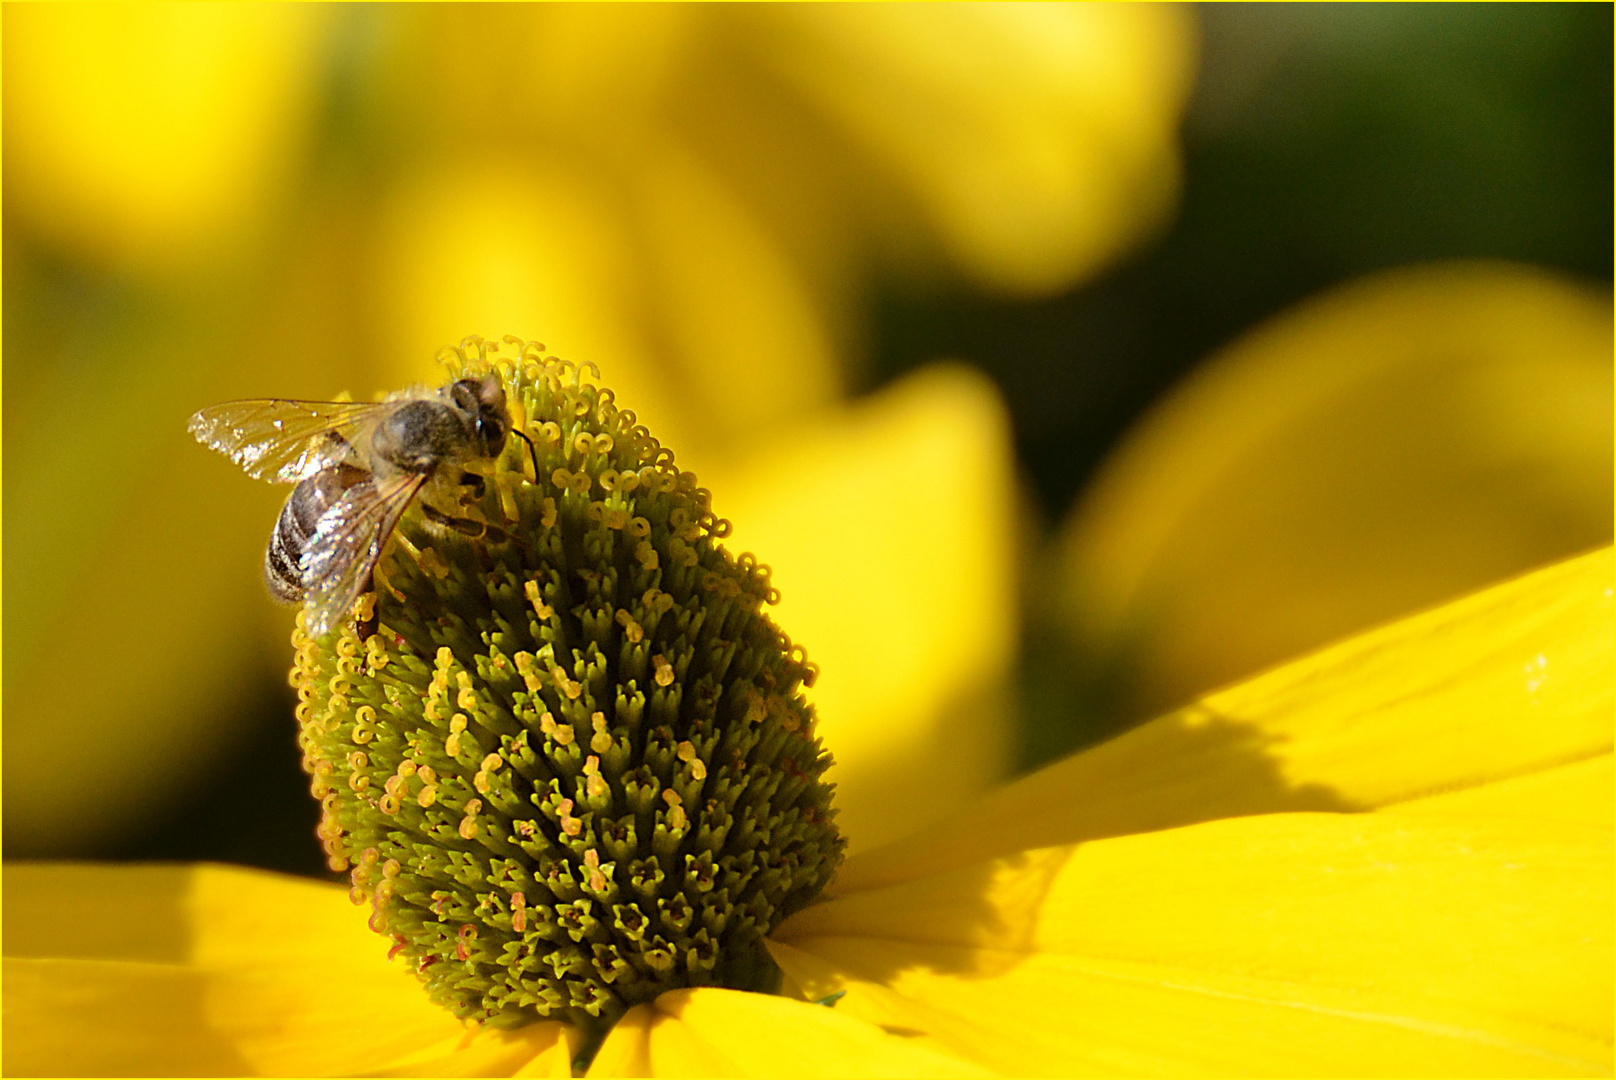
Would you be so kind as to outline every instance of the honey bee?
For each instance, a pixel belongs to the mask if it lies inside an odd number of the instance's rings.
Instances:
[[[307,631],[318,637],[349,612],[369,581],[399,517],[418,496],[428,521],[479,536],[486,526],[444,509],[482,496],[485,481],[466,466],[498,457],[512,433],[527,442],[537,476],[537,454],[530,438],[512,426],[504,385],[495,374],[479,378],[464,378],[437,389],[414,388],[372,403],[258,399],[228,402],[194,413],[187,428],[203,444],[226,455],[255,478],[296,485],[283,506],[266,547],[264,573],[270,592],[283,603],[305,603]]]

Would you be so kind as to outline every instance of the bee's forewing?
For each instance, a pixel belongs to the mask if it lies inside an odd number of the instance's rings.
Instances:
[[[346,615],[362,592],[386,542],[401,515],[427,478],[424,474],[404,474],[381,482],[373,477],[347,489],[340,500],[322,515],[302,552],[301,569],[306,599],[308,632],[318,637]]]
[[[294,483],[317,470],[344,461],[351,452],[352,435],[385,408],[385,403],[300,401],[281,399],[255,399],[229,402],[202,409],[193,415],[187,428],[199,442],[230,457],[251,476],[273,482]]]

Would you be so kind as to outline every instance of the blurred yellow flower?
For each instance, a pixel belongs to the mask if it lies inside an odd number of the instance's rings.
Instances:
[[[708,988],[678,991],[631,1011],[606,1038],[589,1075],[934,1075],[1233,1072],[1607,1075],[1612,1028],[1612,554],[1607,548],[1367,634],[1220,693],[960,808],[950,820],[849,860],[828,897],[777,927],[770,946],[799,1000]],[[339,888],[221,867],[11,866],[6,908],[4,1068],[12,1074],[306,1074],[566,1075],[575,1037],[559,1023],[472,1033],[426,1002],[408,971],[391,967]]]
[[[1176,123],[1190,84],[1193,47],[1188,13],[1171,8],[1083,5],[898,7],[624,8],[517,7],[412,11],[377,82],[376,111],[410,119],[418,168],[385,187],[375,292],[388,355],[418,359],[471,326],[541,326],[557,353],[595,358],[646,419],[702,471],[713,451],[836,398],[859,342],[856,291],[878,267],[924,277],[953,272],[996,290],[1035,295],[1068,287],[1164,223],[1177,189]],[[453,79],[420,81],[421,70],[454,72]]]
[[[719,492],[718,505],[735,526],[728,544],[767,555],[783,597],[775,613],[797,640],[809,645],[821,671],[813,690],[821,734],[838,758],[827,778],[838,785],[838,816],[854,851],[907,834],[1004,778],[1010,771],[1015,727],[1007,675],[1015,660],[1018,632],[1015,592],[1016,536],[1008,417],[991,382],[967,367],[939,365],[917,371],[876,396],[790,438],[767,441],[749,461],[699,474]]]
[[[195,6],[157,3],[108,6],[69,4],[19,7],[8,12],[4,48],[4,110],[8,221],[39,232],[41,240],[100,267],[164,277],[221,260],[240,261],[245,240],[261,238],[272,205],[295,176],[312,135],[319,42],[330,17],[317,6],[252,4]]]
[[[1087,679],[1110,690],[1109,708],[1135,720],[1158,714],[1218,685],[1331,640],[1612,540],[1613,367],[1610,296],[1532,268],[1490,263],[1451,263],[1391,270],[1334,289],[1258,327],[1214,356],[1139,423],[1074,506],[1062,534],[1065,595],[1060,609]]]
[[[627,401],[701,474],[749,473],[753,447],[806,430],[842,396],[860,337],[859,291],[877,271],[959,275],[996,289],[1029,294],[1068,286],[1159,226],[1171,205],[1177,177],[1175,130],[1194,61],[1191,16],[1175,7],[987,6],[876,9],[494,5],[323,8],[39,5],[8,14],[5,47],[8,225],[69,262],[109,269],[115,284],[71,334],[13,318],[7,435],[13,521],[8,623],[13,673],[40,669],[93,609],[102,632],[118,642],[66,700],[46,680],[7,677],[10,850],[90,852],[164,809],[219,758],[243,720],[218,704],[278,685],[284,615],[262,601],[255,564],[277,497],[200,454],[182,430],[186,415],[219,399],[270,395],[317,398],[428,379],[435,348],[475,327],[542,330],[557,353],[595,358]],[[997,502],[966,558],[1001,560],[980,586],[941,589],[925,603],[980,602],[996,633],[1010,624],[1006,532]],[[955,724],[919,696],[896,704],[883,759],[901,772],[931,726]],[[936,694],[983,701],[982,674],[1007,664],[1009,631],[978,652],[953,639],[939,646],[960,660],[959,677]],[[208,642],[211,663],[175,680],[170,641]],[[959,772],[973,783],[1002,769],[1001,733]],[[70,395],[92,421],[64,441],[50,402]],[[68,476],[100,477],[99,498],[61,505]],[[851,660],[824,692],[866,701]],[[816,646],[868,658],[867,638],[827,638]],[[937,490],[941,470],[907,491],[968,512]],[[70,743],[80,782],[70,791],[57,774]],[[903,597],[888,609],[922,622]]]

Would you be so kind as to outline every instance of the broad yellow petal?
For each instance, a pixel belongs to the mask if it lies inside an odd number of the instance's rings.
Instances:
[[[177,966],[145,963],[15,959],[8,956],[3,963],[0,1022],[0,1065],[11,1076],[247,1076],[254,1071],[229,1037],[215,1032],[204,1016],[205,978],[198,972]],[[305,1071],[323,1071],[311,1061]]]
[[[667,94],[688,77],[688,58],[701,11],[671,5],[640,10],[578,5],[493,5],[468,9],[428,7],[390,11],[384,17],[390,35],[374,71],[382,124],[408,120],[414,149],[466,154],[473,144],[497,145],[509,151],[527,143],[544,146],[546,163],[563,158],[622,158],[657,120]],[[424,70],[453,70],[454,79],[424,77]]]
[[[912,1027],[995,1069],[1033,1075],[1176,1073],[1469,1075],[1607,1074],[1611,1066],[1613,865],[1610,830],[1526,819],[1409,815],[1284,814],[1233,819],[1020,854],[821,904],[801,912],[776,930],[777,957],[797,987],[813,995],[848,990],[836,1008],[874,1023]]]
[[[880,851],[856,857],[843,867],[833,888],[853,891],[1013,851],[1232,816],[1301,809],[1364,810],[1393,806],[1426,796],[1495,784],[1610,754],[1614,647],[1611,552],[1608,548],[1546,569],[1334,646],[1222,692],[1040,771],[977,801],[957,817]],[[1485,796],[1496,808],[1534,812],[1529,785]],[[1609,800],[1571,814],[1585,818],[1609,809]],[[1592,799],[1602,790],[1594,778],[1576,789]]]
[[[666,140],[652,146],[639,173],[632,212],[643,224],[648,278],[646,328],[667,346],[660,355],[663,383],[676,392],[676,403],[691,430],[692,453],[714,447],[735,452],[749,440],[765,437],[779,425],[811,415],[841,396],[843,378],[830,336],[836,312],[809,288],[805,273],[719,171],[678,141]],[[700,476],[704,458],[687,454]]]
[[[650,1005],[642,1005],[629,1009],[616,1023],[593,1058],[587,1075],[594,1077],[648,1077],[653,1075],[649,1055],[650,1027],[657,1017]]]
[[[525,1065],[571,1059],[563,1025],[542,1023],[517,1032],[469,1031],[427,997],[410,970],[386,960],[387,941],[369,930],[341,887],[223,866],[119,866],[79,864],[13,864],[5,868],[5,1070],[11,1074],[508,1075]]]
[[[560,1023],[539,1023],[511,1031],[488,1030],[473,1035],[464,1030],[391,1060],[365,1075],[388,1076],[491,1077],[514,1076],[568,1078],[572,1076],[571,1063],[576,1047],[576,1033]]]
[[[399,383],[434,381],[437,349],[472,332],[494,337],[510,332],[543,341],[557,356],[598,365],[605,385],[699,476],[710,461],[722,461],[784,422],[799,420],[838,397],[841,379],[821,312],[800,274],[716,173],[675,142],[664,140],[627,191],[582,163],[546,162],[510,157],[471,172],[450,160],[423,170],[389,199],[375,273]]]
[[[1065,536],[1071,627],[1096,678],[1122,681],[1120,708],[1136,719],[1154,715],[1227,682],[1364,628],[1612,540],[1612,394],[1611,296],[1527,267],[1457,263],[1395,270],[1348,284],[1276,317],[1215,356],[1140,424],[1104,467],[1069,520]]]
[[[438,350],[474,333],[497,338],[508,333],[543,342],[563,359],[596,364],[621,403],[634,410],[663,442],[678,449],[688,439],[676,392],[658,368],[643,331],[645,275],[631,222],[588,167],[562,160],[542,168],[518,155],[509,155],[471,171],[453,159],[425,163],[396,186],[384,204],[373,275],[396,383],[439,381]]]
[[[1611,828],[1616,811],[1616,779],[1613,775],[1613,755],[1607,752],[1597,756],[1490,783],[1392,804],[1396,812],[1480,815],[1508,815],[1574,821]]]
[[[939,1048],[933,1040],[889,1034],[874,1024],[816,1005],[775,996],[708,988],[666,993],[652,1005],[632,1009],[610,1033],[588,1072],[589,1077],[626,1076],[926,1077],[991,1075],[986,1071]]]
[[[838,820],[855,849],[899,837],[971,798],[1001,777],[1007,764],[1009,731],[1004,681],[1014,652],[1010,457],[1003,409],[990,383],[965,368],[941,367],[917,373],[872,399],[760,454],[738,474],[713,476],[716,511],[734,523],[731,551],[751,550],[770,566],[783,599],[771,614],[822,670],[809,695],[818,710],[821,737],[838,761],[828,778],[837,784]]]

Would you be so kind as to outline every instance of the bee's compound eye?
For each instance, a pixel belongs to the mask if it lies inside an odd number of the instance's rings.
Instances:
[[[477,424],[477,432],[491,451],[496,450],[504,442],[507,432],[506,419],[498,414],[484,410],[479,417]]]

